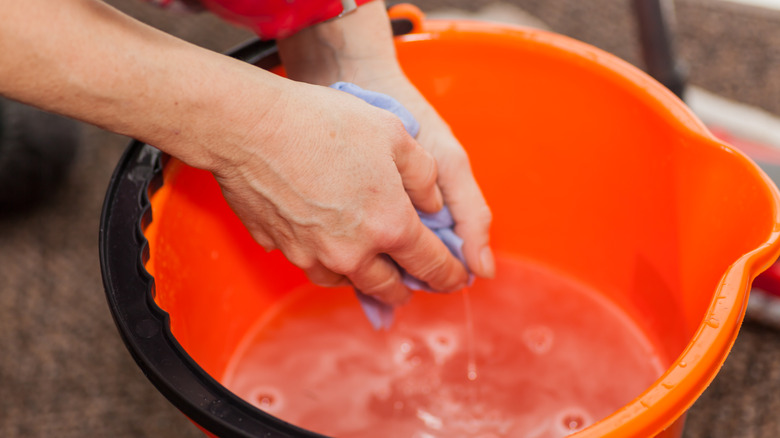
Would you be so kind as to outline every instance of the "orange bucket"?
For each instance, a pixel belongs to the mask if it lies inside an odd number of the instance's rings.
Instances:
[[[471,294],[473,300],[512,279],[516,259],[536,265],[596,292],[602,300],[620,312],[653,347],[653,359],[662,365],[657,374],[626,401],[573,432],[575,437],[680,437],[686,411],[717,374],[736,337],[743,317],[751,281],[778,257],[779,191],[747,156],[716,139],[679,99],[642,72],[601,50],[553,33],[492,23],[424,20],[414,10],[396,9],[394,14],[412,19],[414,32],[397,38],[398,56],[408,76],[448,122],[469,153],[475,174],[495,215],[491,238],[500,264],[496,280],[478,280]],[[101,229],[101,259],[108,300],[117,324],[133,356],[159,390],[204,430],[216,436],[321,436],[259,409],[226,388],[223,381],[230,363],[263,313],[301,288],[312,288],[303,274],[276,252],[266,253],[252,239],[226,204],[212,175],[163,157],[153,147],[133,143],[116,171],[105,204]],[[592,372],[587,361],[576,364],[584,379]],[[353,327],[358,332],[374,333],[367,323]],[[427,296],[423,300],[451,300],[452,296]],[[259,50],[259,64],[273,62]]]

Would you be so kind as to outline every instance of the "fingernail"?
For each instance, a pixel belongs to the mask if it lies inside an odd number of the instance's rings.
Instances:
[[[493,278],[495,275],[495,263],[493,254],[490,248],[486,246],[481,250],[480,254],[480,258],[481,272],[483,277],[488,278]]]

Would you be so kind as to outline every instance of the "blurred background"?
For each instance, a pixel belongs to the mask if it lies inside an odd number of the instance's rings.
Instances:
[[[91,127],[32,113],[6,103],[0,116],[0,192],[5,194],[0,210],[0,436],[8,438],[52,436],[63,437],[202,437],[201,433],[156,391],[132,360],[116,331],[104,297],[99,267],[97,243],[101,204],[112,172],[129,139]],[[780,8],[777,1],[676,0],[673,4],[675,41],[692,107],[705,121],[744,135],[748,140],[779,148],[780,86]],[[765,319],[749,316],[722,371],[688,414],[685,437],[780,437],[780,331]],[[543,27],[593,44],[643,68],[637,22],[630,0],[416,0],[412,2],[434,17],[466,16]],[[184,15],[160,10],[136,0],[107,0],[111,5],[153,26],[210,49],[222,52],[251,37],[249,32],[234,28],[207,14]],[[25,126],[61,126],[51,138],[39,130],[25,138]],[[46,146],[30,152],[23,146],[28,142]]]

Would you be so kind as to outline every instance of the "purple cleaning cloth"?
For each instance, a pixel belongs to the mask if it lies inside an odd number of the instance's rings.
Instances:
[[[337,82],[330,87],[346,92],[364,100],[368,103],[391,112],[400,118],[406,130],[412,137],[416,137],[420,128],[419,124],[412,114],[395,99],[385,94],[365,90],[354,84],[345,82]],[[417,212],[422,222],[438,236],[454,256],[466,265],[462,250],[463,240],[453,232],[454,221],[446,205],[439,212],[431,214],[421,212]],[[356,294],[367,317],[375,329],[388,329],[392,324],[394,312],[393,306],[380,301],[355,289]],[[432,291],[426,283],[416,278],[401,269],[403,283],[412,290]]]

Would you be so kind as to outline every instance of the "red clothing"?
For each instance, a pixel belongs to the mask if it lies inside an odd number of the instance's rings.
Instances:
[[[357,6],[366,3],[371,0],[199,0],[202,5],[216,14],[231,22],[251,29],[264,39],[271,39],[287,37],[307,27],[336,17],[353,9]],[[146,0],[163,7],[175,7],[185,3],[190,3],[194,0]]]

